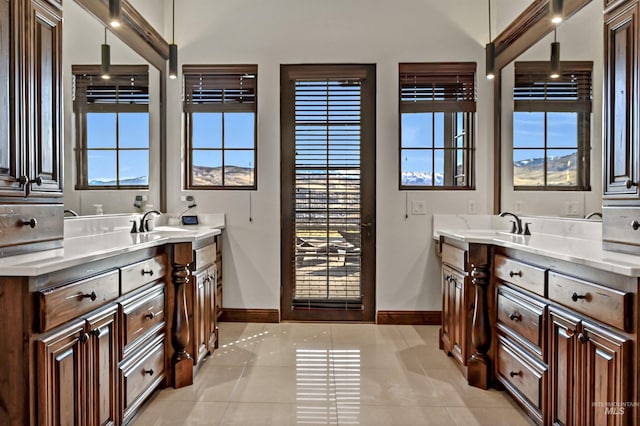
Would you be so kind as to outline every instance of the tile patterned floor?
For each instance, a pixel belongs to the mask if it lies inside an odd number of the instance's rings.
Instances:
[[[134,421],[133,425],[283,425],[306,424],[371,425],[507,425],[512,426],[533,424],[505,393],[493,390],[485,391],[469,387],[451,360],[438,349],[438,326],[388,326],[361,324],[319,324],[293,323],[271,324],[220,323],[220,348],[203,365],[193,386],[180,389],[164,389],[156,394]]]

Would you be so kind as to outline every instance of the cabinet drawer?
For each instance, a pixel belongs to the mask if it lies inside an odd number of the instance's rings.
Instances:
[[[442,249],[442,261],[447,264],[461,271],[466,271],[467,257],[467,253],[465,250],[452,246],[448,244],[443,244]]]
[[[166,273],[166,259],[165,255],[159,255],[152,258],[121,268],[121,290],[122,294],[125,294],[155,280],[161,279]]]
[[[537,417],[541,419],[544,402],[543,392],[546,387],[547,369],[545,365],[537,362],[530,358],[523,352],[518,349],[504,337],[499,335],[498,337],[497,366],[498,378],[505,386],[515,398],[519,400],[525,407]]]
[[[124,323],[122,341],[123,353],[125,356],[134,349],[136,345],[142,342],[149,331],[155,329],[159,325],[163,325],[165,320],[165,286],[162,284],[151,288],[133,299],[122,304],[123,325]]]
[[[610,243],[627,244],[631,246],[626,251],[632,252],[636,254],[640,253],[640,208],[636,207],[603,207],[603,219],[602,223],[603,243]]]
[[[165,353],[164,346],[164,335],[157,335],[149,345],[145,347],[120,365],[121,410],[122,414],[121,423],[126,423],[144,401],[153,391],[164,378]]]
[[[2,231],[2,238],[0,238],[0,247],[11,247],[29,243],[37,243],[58,240],[62,240],[64,231],[63,214],[63,206],[59,205],[4,205],[0,204],[0,228]],[[55,244],[46,248],[60,247],[60,243]],[[19,252],[16,247],[15,253]],[[2,250],[12,252],[14,251]]]
[[[633,294],[624,292],[554,272],[549,272],[549,299],[580,313],[587,315],[594,319],[627,331],[631,331],[632,325],[632,308]]]
[[[545,296],[545,270],[525,263],[520,262],[498,254],[494,259],[494,271],[496,277],[503,281],[511,283],[541,296]]]
[[[192,267],[193,271],[197,270],[215,262],[216,258],[216,244],[214,243],[207,246],[198,249],[194,251],[194,263]]]
[[[545,312],[545,305],[531,299],[518,293],[511,291],[506,288],[501,286],[498,290],[497,310],[498,324],[503,330],[516,338],[524,339],[523,344],[533,351],[541,358],[543,354],[543,342],[545,326],[544,324]]]
[[[39,324],[39,333],[98,308],[119,297],[119,288],[118,271],[114,270],[103,274],[57,287],[36,292],[35,296],[38,304]]]

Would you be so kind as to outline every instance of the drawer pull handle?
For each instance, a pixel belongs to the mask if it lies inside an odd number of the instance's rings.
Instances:
[[[154,373],[154,370],[152,369],[148,369],[150,370],[143,370],[143,375],[149,374],[151,377]]]
[[[142,275],[148,275],[153,276],[154,273],[153,270],[144,270],[143,268],[142,273]]]
[[[41,186],[43,182],[43,180],[41,176],[39,176],[32,180],[31,181],[31,182],[36,184],[37,186]]]
[[[29,220],[24,220],[21,222],[22,226],[28,226],[33,229],[34,228],[37,226],[37,222],[36,218],[32,218]]]
[[[571,297],[571,299],[575,302],[576,302],[581,299],[586,299],[587,295],[580,295],[575,292],[574,292]]]
[[[625,181],[625,185],[627,189],[631,189],[629,188],[634,187],[638,186],[638,183],[631,180],[632,179],[628,179]]]
[[[85,299],[86,298],[92,300],[90,301],[94,301],[97,299],[97,295],[94,290],[89,294],[81,294],[80,297],[81,299]]]
[[[23,175],[19,177],[18,182],[22,188],[23,185],[24,186],[29,183],[29,179],[25,176]]]
[[[89,339],[89,335],[86,333],[81,333],[79,337],[80,342],[83,343],[87,343],[87,342]]]
[[[640,222],[637,220],[633,220],[631,224],[632,229],[634,230],[638,230],[640,227]]]
[[[517,322],[517,321],[521,321],[522,317],[521,315],[516,312],[514,312],[509,315],[510,320]]]
[[[519,371],[515,372],[517,371],[510,371],[509,373],[510,377],[520,376],[521,374],[521,372]]]
[[[144,317],[148,319],[153,319],[155,316],[156,315],[152,312],[150,312],[144,315]]]
[[[519,276],[517,277],[522,277],[522,271],[516,271],[518,272],[510,271],[509,274],[510,277]]]
[[[580,343],[587,343],[589,339],[586,333],[579,333],[577,338]]]

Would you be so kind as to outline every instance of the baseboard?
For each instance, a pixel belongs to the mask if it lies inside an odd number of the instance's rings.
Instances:
[[[378,311],[376,324],[405,325],[441,325],[442,322],[441,317],[441,311]]]
[[[221,322],[243,322],[266,323],[278,323],[280,318],[278,309],[241,309],[227,308],[223,308],[222,315],[220,319]]]

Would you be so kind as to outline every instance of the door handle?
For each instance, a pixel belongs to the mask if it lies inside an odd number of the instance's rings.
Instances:
[[[361,223],[360,226],[362,231],[365,231],[366,235],[366,238],[370,240],[372,236],[373,223],[371,222],[367,222],[365,223]]]

